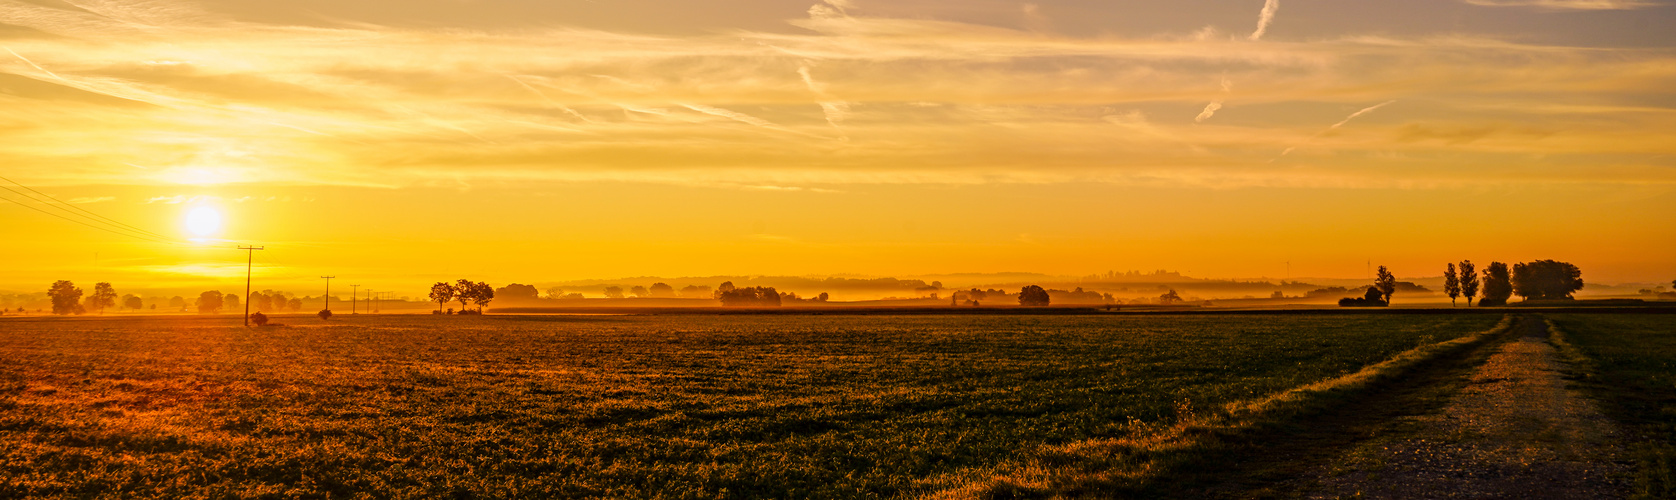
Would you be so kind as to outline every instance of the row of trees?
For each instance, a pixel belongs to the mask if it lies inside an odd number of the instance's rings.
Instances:
[[[52,304],[52,313],[60,315],[84,314],[90,311],[102,313],[105,309],[117,306],[118,294],[110,283],[98,282],[90,295],[69,280],[58,280],[49,287],[47,294]],[[267,291],[252,293],[251,306],[259,312],[298,311],[303,306],[300,298],[288,298],[279,292]],[[191,305],[198,313],[213,314],[225,309],[235,309],[240,307],[240,295],[215,291],[206,291],[201,293]],[[121,307],[132,310],[139,310],[144,306],[143,299],[134,295],[122,295]],[[184,298],[177,296],[168,299],[168,307],[185,312],[189,308]],[[156,309],[157,303],[152,303],[151,308]]]
[[[431,288],[429,295],[430,300],[438,302],[439,306],[437,314],[453,314],[453,309],[443,310],[446,303],[457,300],[461,303],[460,314],[482,314],[484,307],[495,298],[495,289],[486,283],[482,282],[475,282],[465,279],[459,279],[453,285],[446,282],[436,282]],[[468,307],[474,304],[478,307],[475,311],[471,311]]]
[[[1526,263],[1515,263],[1510,272],[1506,264],[1494,261],[1486,267],[1480,277],[1471,261],[1467,260],[1458,265],[1449,263],[1445,273],[1445,291],[1453,303],[1464,295],[1470,308],[1482,282],[1483,297],[1479,302],[1480,307],[1504,306],[1512,295],[1517,295],[1526,300],[1572,300],[1574,294],[1585,286],[1580,269],[1573,264],[1551,260],[1542,260]]]

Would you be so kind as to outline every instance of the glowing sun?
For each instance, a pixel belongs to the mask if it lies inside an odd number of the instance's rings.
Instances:
[[[201,206],[191,209],[187,214],[185,221],[185,228],[195,236],[204,237],[212,235],[220,229],[223,221],[221,213],[214,208]]]

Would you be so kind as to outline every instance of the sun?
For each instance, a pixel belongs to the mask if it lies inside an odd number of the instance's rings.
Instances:
[[[211,236],[221,229],[223,220],[221,213],[212,207],[200,206],[192,209],[186,214],[185,225],[186,229],[195,236],[202,237]]]

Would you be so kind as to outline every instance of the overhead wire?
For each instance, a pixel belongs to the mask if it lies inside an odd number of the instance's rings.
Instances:
[[[64,207],[78,211],[92,217],[123,228],[142,234],[164,239],[170,239],[169,237],[136,227],[104,216],[63,201],[6,177],[0,175],[0,179],[56,202]]]
[[[0,195],[0,198],[5,200],[44,214],[88,227],[108,232],[115,234],[157,243],[176,245],[180,245],[181,243],[173,241],[136,234],[117,231],[108,227],[95,225],[80,220],[72,219],[56,213],[50,212],[35,206],[28,204]]]

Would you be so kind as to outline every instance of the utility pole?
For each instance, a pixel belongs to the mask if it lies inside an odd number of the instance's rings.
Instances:
[[[250,306],[251,290],[251,275],[253,256],[253,252],[257,250],[262,250],[266,247],[239,247],[238,249],[247,250],[247,288],[244,300],[245,309],[244,316],[244,326],[249,327]]]
[[[356,304],[359,296],[358,293],[358,287],[361,285],[350,285],[352,288],[352,314],[358,314],[356,311]]]
[[[330,279],[336,278],[334,276],[322,276],[321,278],[326,279],[326,285],[325,306],[325,310],[329,311],[329,302],[330,298],[329,291]]]

